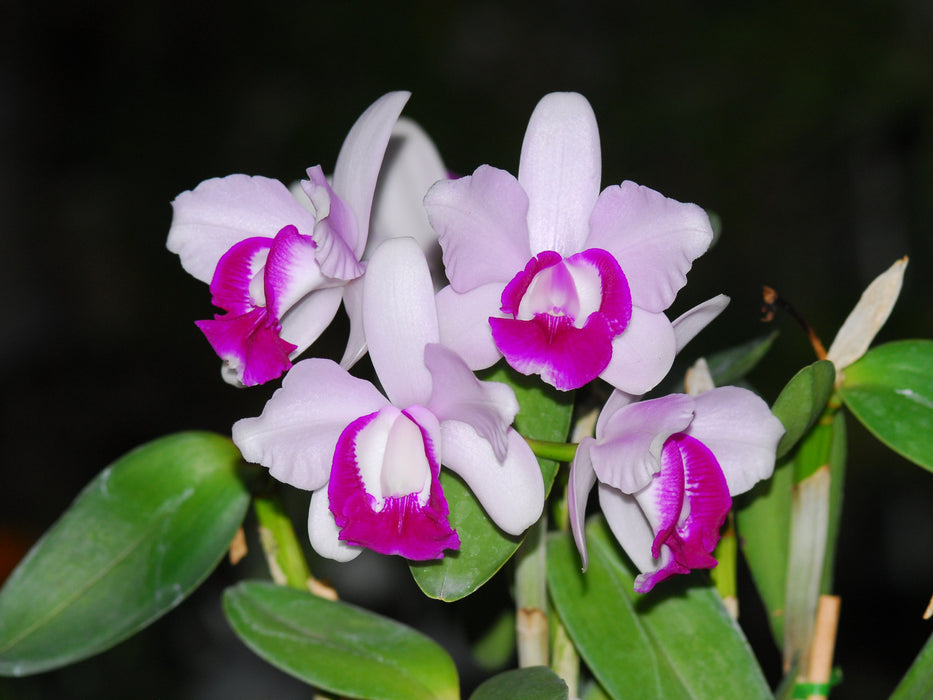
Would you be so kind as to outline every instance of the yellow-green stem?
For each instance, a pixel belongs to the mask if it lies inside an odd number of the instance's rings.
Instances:
[[[545,441],[532,439],[526,437],[525,439],[535,455],[540,458],[553,460],[560,462],[571,462],[576,452],[577,444]]]
[[[254,497],[253,504],[260,531],[260,540],[266,556],[273,579],[280,584],[307,591],[312,577],[300,545],[294,531],[291,520],[285,512],[280,501],[275,495],[263,494]]]

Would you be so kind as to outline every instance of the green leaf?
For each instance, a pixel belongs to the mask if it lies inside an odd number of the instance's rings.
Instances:
[[[298,590],[263,582],[243,582],[226,590],[223,597],[224,612],[233,630],[251,650],[277,668],[329,693],[354,698],[378,698],[382,700],[456,700],[459,696],[457,672],[450,656],[433,640],[410,628],[392,620],[345,603],[332,601]]]
[[[824,409],[832,393],[835,379],[835,371],[832,362],[821,360],[800,370],[785,386],[772,407],[772,412],[784,424],[785,432],[777,448],[777,458],[786,455],[806,433]]]
[[[767,335],[758,337],[734,347],[708,355],[706,359],[714,383],[718,386],[733,385],[739,383],[766,355],[779,333],[775,331]],[[665,381],[649,394],[650,398],[675,393],[683,393],[685,389],[683,379],[684,369],[683,365],[678,364]]]
[[[497,675],[481,684],[470,697],[470,700],[513,700],[527,698],[537,700],[567,700],[569,693],[566,683],[547,667],[540,666],[513,670]]]
[[[514,554],[523,538],[506,535],[490,520],[463,481],[447,470],[442,470],[441,482],[450,510],[449,519],[459,536],[462,543],[458,552],[448,553],[441,560],[414,564],[410,567],[415,581],[426,595],[450,602],[460,599],[472,593],[492,577]],[[565,440],[569,431],[573,392],[560,392],[533,378],[518,374],[505,365],[491,371],[483,379],[506,383],[514,389],[521,410],[515,421],[515,428],[523,435],[534,439],[561,442]],[[555,461],[539,459],[547,494],[553,484],[559,466]]]
[[[909,460],[933,472],[933,340],[908,340],[885,344],[871,350],[844,371],[844,378],[839,390],[842,400],[860,422],[883,443]]]
[[[237,470],[247,468],[231,440],[211,433],[182,433],[153,441],[123,456],[95,478],[20,564],[0,594],[0,675],[25,675],[59,667],[105,650],[138,631],[180,603],[212,571],[226,551],[245,514],[250,497]]]
[[[778,649],[783,649],[784,631],[784,613],[789,553],[789,538],[791,518],[791,507],[794,482],[794,465],[792,459],[786,458],[779,461],[771,478],[757,483],[749,492],[736,497],[735,502],[738,537],[743,555],[748,564],[753,580],[766,609],[772,634]]]
[[[739,627],[727,614],[717,593],[697,576],[679,576],[663,582],[647,596],[633,593],[635,574],[621,556],[617,544],[601,518],[593,518],[588,525],[589,570],[581,574],[580,559],[569,533],[560,533],[550,539],[548,582],[557,611],[579,652],[606,692],[615,699],[672,699],[771,698],[770,690]]]
[[[926,700],[933,697],[933,634],[928,640],[891,696],[889,700]]]
[[[778,335],[777,330],[769,334],[753,339],[747,342],[726,350],[712,354],[707,359],[707,363],[716,386],[730,385],[746,376],[761,360],[767,354]]]
[[[504,668],[515,652],[516,645],[515,615],[513,609],[509,608],[502,611],[478,640],[471,645],[474,660],[480,668],[490,671]]]
[[[772,478],[758,483],[752,490],[736,498],[736,512],[739,540],[753,579],[767,611],[772,634],[779,650],[784,648],[787,583],[790,554],[790,540],[793,496],[796,483],[810,476],[820,467],[828,464],[830,473],[829,502],[825,556],[821,577],[820,592],[831,593],[832,574],[841,509],[846,453],[846,435],[844,415],[836,410],[828,408],[821,420],[804,438],[791,456],[779,461]]]

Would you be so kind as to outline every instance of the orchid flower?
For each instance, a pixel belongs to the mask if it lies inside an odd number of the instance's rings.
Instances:
[[[744,492],[773,473],[777,444],[785,429],[763,400],[746,389],[726,386],[692,397],[681,393],[639,402],[629,395],[615,390],[598,418],[595,437],[581,440],[571,467],[568,496],[571,526],[585,571],[588,561],[584,531],[585,501],[597,480],[601,510],[616,538],[642,573],[635,580],[635,591],[646,593],[663,579],[698,568],[712,568],[717,564],[712,552],[719,540],[719,532],[731,506],[731,497]]]
[[[680,203],[629,181],[599,191],[601,174],[599,134],[592,108],[582,95],[555,92],[543,98],[533,112],[524,139],[517,179],[507,172],[483,164],[471,176],[435,184],[424,200],[429,218],[439,235],[450,286],[440,292],[438,301],[442,342],[457,350],[474,370],[489,366],[502,357],[519,372],[537,375],[560,390],[578,388],[599,376],[627,393],[642,394],[654,387],[670,369],[675,353],[675,337],[664,311],[671,305],[693,262],[713,241],[708,215],[697,205]]]
[[[279,180],[238,174],[204,181],[193,190],[182,193],[173,202],[174,215],[166,247],[180,256],[183,268],[198,279],[209,283],[213,304],[225,312],[197,324],[224,363],[223,376],[231,383],[250,386],[275,379],[291,367],[292,360],[314,342],[331,322],[341,302],[344,287],[364,272],[360,260],[366,247],[374,191],[391,130],[410,94],[406,92],[394,92],[381,97],[362,114],[350,131],[338,155],[331,185],[318,165],[307,170],[308,180],[300,183],[314,210],[309,212]]]
[[[308,359],[295,364],[258,418],[239,420],[233,427],[233,439],[247,460],[267,466],[275,479],[313,492],[309,514],[309,535],[312,546],[323,556],[342,561],[353,559],[364,548],[417,560],[440,558],[445,550],[459,548],[459,538],[448,522],[448,507],[438,478],[441,464],[460,474],[493,521],[505,532],[518,535],[539,518],[543,508],[545,485],[531,448],[510,425],[519,408],[513,391],[504,384],[479,381],[456,354],[439,343],[438,322],[430,273],[418,244],[409,237],[385,241],[373,254],[364,279],[362,297],[363,326],[373,366],[386,394],[327,359]]]

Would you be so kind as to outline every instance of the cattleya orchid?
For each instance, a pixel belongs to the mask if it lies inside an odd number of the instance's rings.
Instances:
[[[438,478],[441,464],[460,474],[494,522],[508,534],[519,534],[539,518],[543,508],[544,484],[537,462],[526,442],[510,426],[519,408],[513,391],[504,384],[479,381],[456,354],[439,343],[438,321],[430,272],[418,244],[411,237],[387,240],[372,254],[362,286],[362,324],[372,363],[386,395],[328,359],[307,359],[293,366],[259,418],[242,419],[233,426],[233,439],[247,460],[267,466],[275,479],[312,491],[308,525],[311,544],[321,555],[346,562],[365,548],[418,560],[441,558],[445,550],[459,548],[459,538],[448,522],[448,507]]]
[[[311,212],[281,182],[268,178],[236,175],[208,180],[177,197],[173,203],[174,215],[166,246],[180,256],[183,267],[196,278],[209,283],[213,304],[225,312],[197,324],[224,363],[224,377],[233,384],[251,386],[275,379],[292,366],[292,360],[318,338],[336,314],[347,284],[363,273],[361,261],[367,243],[371,208],[382,161],[393,127],[410,94],[398,91],[381,97],[362,114],[350,131],[337,158],[331,183],[318,165],[309,169],[301,187],[311,204]]]
[[[584,531],[584,518],[588,494],[597,480],[600,506],[612,532],[641,572],[635,583],[635,591],[646,593],[663,579],[698,568],[713,568],[717,562],[712,555],[733,497],[773,474],[776,446],[785,429],[763,400],[744,388],[719,387],[693,397],[680,393],[641,402],[622,392],[614,391],[598,418],[595,436],[582,439],[572,463],[568,497],[571,526],[585,571],[588,559]]]
[[[490,366],[502,357],[519,372],[537,375],[560,390],[578,388],[599,376],[622,391],[641,395],[655,386],[670,369],[676,351],[673,327],[663,312],[671,305],[694,260],[708,249],[713,237],[708,215],[697,205],[680,203],[629,181],[600,191],[601,161],[598,129],[593,111],[587,100],[577,93],[553,93],[542,99],[533,112],[525,135],[517,177],[488,165],[480,166],[471,176],[435,184],[424,199],[429,218],[438,233],[450,285],[438,295],[442,342],[457,350],[474,370]]]

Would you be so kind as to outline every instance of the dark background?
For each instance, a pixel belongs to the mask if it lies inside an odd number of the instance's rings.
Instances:
[[[452,171],[467,173],[486,162],[515,172],[525,124],[537,100],[551,90],[577,90],[590,98],[601,127],[604,185],[630,179],[718,212],[725,230],[717,247],[697,263],[672,315],[720,291],[734,299],[728,312],[690,348],[693,353],[721,348],[759,335],[760,286],[771,283],[805,315],[828,343],[867,283],[902,254],[911,255],[903,296],[878,340],[933,335],[933,6],[924,0],[844,3],[777,2],[585,3],[292,2],[32,3],[8,1],[0,6],[0,328],[0,449],[0,564],[7,569],[101,468],[127,450],[166,432],[199,427],[226,433],[236,418],[258,414],[271,389],[238,392],[220,381],[217,361],[191,321],[212,314],[207,287],[187,276],[164,246],[174,196],[207,178],[241,171],[292,181],[317,162],[331,170],[344,134],[367,105],[390,89],[414,91],[406,111],[433,136]],[[886,697],[933,628],[920,619],[933,588],[933,477],[883,449],[850,419],[851,457],[839,560],[838,591],[844,597],[836,658],[846,677],[833,699]],[[0,680],[1,697],[309,697],[307,689],[254,658],[233,638],[219,612],[219,593],[229,581],[263,571],[255,552],[239,572],[225,564],[183,607],[117,649],[74,667],[26,679]],[[345,596],[383,609],[435,634],[451,621],[482,616],[482,600],[457,607],[422,599],[398,562],[366,557],[336,574],[347,580]],[[789,318],[779,318],[780,337],[772,354],[750,378],[769,400],[798,367],[813,360],[807,342]],[[778,663],[749,590],[744,619],[766,671],[773,677]],[[374,568],[394,574],[396,591],[354,586]],[[458,656],[467,641],[458,637],[444,641]],[[295,495],[299,529],[305,503]],[[464,665],[467,684],[478,672]]]

